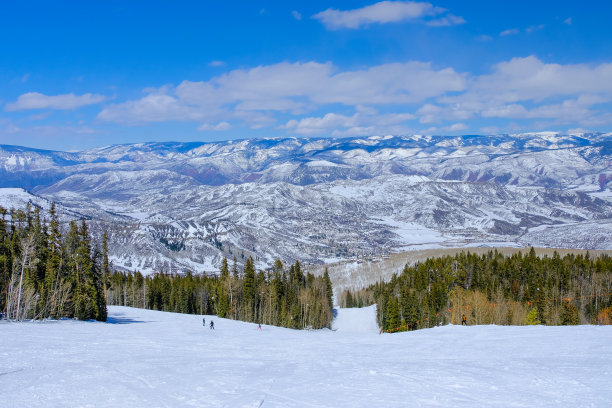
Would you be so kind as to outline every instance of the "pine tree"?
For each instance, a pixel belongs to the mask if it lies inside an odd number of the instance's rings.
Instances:
[[[323,279],[324,279],[326,295],[330,310],[331,309],[333,309],[333,288],[330,277],[329,278],[328,268],[326,267],[324,271]]]
[[[562,325],[577,325],[580,323],[579,314],[578,308],[573,304],[569,301],[564,301],[561,312],[561,317],[560,315]]]
[[[536,308],[532,308],[526,317],[524,323],[527,325],[537,325],[541,324],[541,322],[538,318],[538,309]]]
[[[229,308],[229,301],[228,290],[229,280],[234,278],[230,276],[227,258],[224,258],[222,264],[220,275],[220,280],[217,286],[216,293],[217,304],[216,307],[218,316],[223,318],[227,317]],[[229,287],[230,292],[232,287]]]
[[[249,321],[253,318],[254,314],[255,299],[256,295],[255,270],[253,263],[252,258],[249,257],[246,262],[243,272],[242,297],[243,305],[243,315],[245,319]]]
[[[397,298],[393,296],[389,300],[387,304],[387,312],[386,325],[386,329],[393,331],[400,327],[401,323],[399,312],[399,307]]]
[[[48,242],[48,255],[46,264],[45,281],[46,294],[44,295],[47,306],[46,315],[53,317],[61,316],[63,312],[61,306],[61,289],[66,287],[60,276],[60,270],[62,262],[61,254],[62,246],[62,238],[59,226],[59,221],[55,209],[55,204],[52,203],[50,211],[49,233]]]

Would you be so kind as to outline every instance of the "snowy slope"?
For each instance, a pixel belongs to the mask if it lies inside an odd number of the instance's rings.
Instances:
[[[299,331],[265,326],[258,332],[256,325],[214,318],[216,329],[202,328],[201,316],[173,314],[111,306],[109,323],[66,321],[15,323],[0,322],[0,367],[1,403],[4,407],[382,407],[609,407],[612,402],[612,390],[609,380],[612,370],[612,327],[583,326],[563,327],[544,327],[450,326],[393,335],[344,331]],[[366,308],[358,313],[372,314]]]
[[[351,308],[337,309],[337,315],[333,322],[332,329],[341,333],[353,333],[357,335],[364,333],[371,334],[379,334],[379,329],[376,323],[376,305],[367,307],[361,308]]]

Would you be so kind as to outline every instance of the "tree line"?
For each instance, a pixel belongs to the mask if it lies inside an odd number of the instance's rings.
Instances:
[[[4,317],[11,320],[54,318],[76,318],[84,320],[92,319],[106,321],[107,314],[102,277],[108,270],[108,261],[106,237],[101,244],[93,240],[85,220],[71,222],[67,231],[62,232],[54,204],[46,216],[42,214],[40,208],[29,206],[24,210],[6,210],[0,206],[0,308]]]
[[[287,270],[281,261],[277,259],[271,271],[256,271],[252,258],[248,258],[242,270],[238,269],[235,258],[231,272],[229,267],[228,260],[224,258],[219,274],[211,276],[188,273],[184,275],[156,274],[145,276],[138,272],[134,273],[115,272],[107,275],[107,297],[109,305],[120,305],[180,313],[218,315],[219,317],[298,329],[331,327],[333,303],[332,299],[333,291],[331,282],[327,271],[321,276],[316,277],[310,273],[304,274],[299,261],[292,265]]]
[[[448,323],[459,324],[464,314],[469,324],[487,324],[510,325],[535,324],[558,325],[593,324],[610,324],[612,320],[612,257],[605,255],[593,258],[587,253],[583,255],[569,254],[562,257],[555,251],[552,257],[538,257],[532,247],[527,254],[520,253],[510,256],[505,256],[495,250],[481,256],[463,252],[454,256],[431,258],[411,266],[407,264],[400,275],[394,275],[389,282],[380,282],[358,291],[344,291],[338,299],[342,307],[356,307],[377,304],[377,319],[382,330],[390,332],[426,328]]]

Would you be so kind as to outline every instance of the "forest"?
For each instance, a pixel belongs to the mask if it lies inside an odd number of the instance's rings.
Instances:
[[[49,214],[42,214],[39,207],[8,211],[0,206],[0,309],[2,317],[12,320],[62,318],[107,320],[107,305],[119,305],[183,313],[215,315],[225,318],[299,329],[331,327],[333,316],[333,288],[327,271],[321,276],[305,273],[298,260],[287,268],[279,259],[268,271],[257,270],[251,258],[239,269],[235,258],[230,271],[228,260],[224,259],[218,274],[209,275],[189,273],[177,275],[158,273],[150,275],[112,271],[109,259],[106,233],[99,242],[94,239],[85,220],[61,224],[52,204]],[[406,264],[401,274],[361,290],[342,292],[338,300],[341,307],[358,307],[377,304],[377,318],[380,329],[389,332],[413,330],[451,323],[461,324],[464,315],[467,324],[530,325],[612,324],[612,258],[606,254],[591,258],[590,253],[538,256],[532,247],[528,252],[505,256],[495,250],[481,256],[464,251],[454,256],[434,258],[412,265]]]
[[[106,322],[107,314],[103,284],[103,275],[109,272],[106,239],[99,245],[94,242],[84,219],[79,223],[75,221],[70,222],[66,232],[63,232],[53,204],[46,219],[38,207],[33,208],[29,206],[24,210],[7,210],[0,207],[0,310],[5,318],[12,320],[55,318],[75,318],[83,320],[93,319]]]
[[[279,259],[270,271],[256,271],[253,261],[250,257],[240,271],[235,260],[231,271],[225,258],[218,275],[191,274],[173,275],[158,273],[146,277],[139,273],[126,273],[113,271],[109,261],[106,233],[100,243],[93,239],[85,220],[69,222],[65,232],[52,204],[49,215],[42,214],[40,208],[28,206],[25,210],[7,210],[0,207],[0,310],[5,318],[12,320],[55,318],[67,318],[107,320],[107,305],[120,305],[191,314],[210,314],[232,319],[301,329],[331,327],[333,304],[333,290],[327,271],[321,276],[304,273],[298,260],[287,269]]]
[[[235,258],[231,270],[225,257],[218,275],[196,275],[189,273],[181,275],[156,274],[144,277],[141,273],[124,273],[116,272],[108,275],[107,296],[108,304],[129,306],[182,313],[215,315],[236,320],[300,329],[331,327],[333,304],[333,291],[331,281],[326,270],[323,276],[316,277],[310,273],[304,274],[298,260],[286,270],[281,260],[277,260],[271,270],[256,272],[253,260],[248,258],[242,270],[238,268]]]
[[[413,330],[451,323],[462,324],[462,318],[465,314],[467,324],[487,324],[510,325],[536,324],[553,325],[610,324],[612,319],[612,257],[605,255],[593,258],[587,253],[583,255],[567,255],[562,257],[555,251],[552,257],[537,255],[532,247],[526,254],[519,253],[511,256],[505,256],[495,250],[481,256],[464,252],[456,255],[429,259],[411,266],[407,264],[400,275],[394,275],[389,282],[379,282],[363,290],[342,292],[339,300],[341,307],[356,307],[377,304],[377,317],[380,329],[389,332]]]

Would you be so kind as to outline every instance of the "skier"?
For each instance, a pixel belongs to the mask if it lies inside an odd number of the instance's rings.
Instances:
[[[203,318],[202,323],[203,321],[203,325],[205,328],[205,318]]]
[[[262,330],[261,324],[258,324],[258,330]]]
[[[214,323],[211,319],[210,325],[210,329],[213,330],[214,330]]]
[[[462,316],[462,325],[466,325],[467,327],[466,317],[464,313]]]

